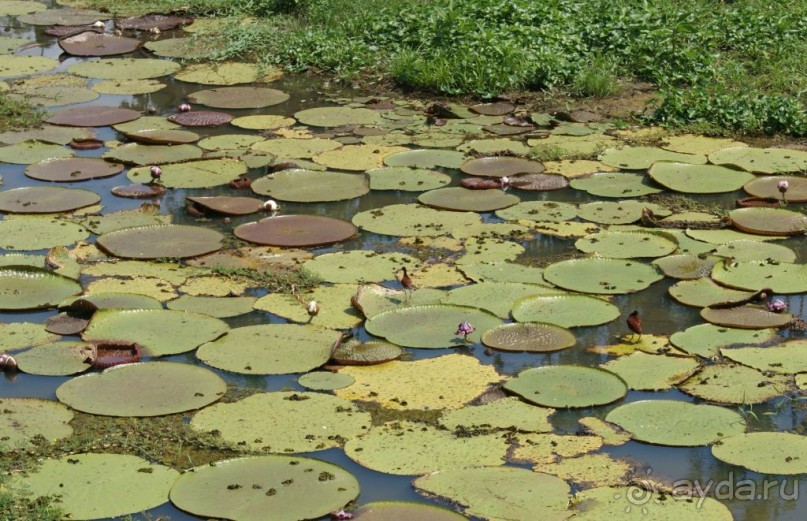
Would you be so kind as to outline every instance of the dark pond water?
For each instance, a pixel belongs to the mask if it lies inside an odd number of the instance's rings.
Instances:
[[[722,463],[713,458],[708,447],[672,448],[630,442],[623,446],[603,449],[614,456],[632,459],[639,473],[668,481],[687,480],[712,483],[713,496],[728,504],[736,519],[748,521],[795,521],[807,518],[807,478],[762,475]],[[498,353],[488,357],[479,343],[460,351],[494,367],[502,374],[513,375],[525,368],[561,364],[599,365],[609,358],[586,351],[585,346],[612,343],[616,337],[625,333],[624,321],[620,319],[606,326],[574,329],[578,341],[576,347],[557,353],[542,355]],[[614,302],[625,314],[632,309],[642,310],[645,332],[668,335],[702,322],[696,309],[676,304],[668,297],[667,290],[675,281],[666,279],[637,294],[616,297]],[[343,466],[361,481],[360,505],[377,500],[400,499],[430,502],[413,491],[410,477],[386,475],[357,466],[338,448],[309,455]],[[227,111],[237,117],[256,113],[291,115],[301,109],[324,105],[331,96],[373,95],[365,92],[338,92],[310,78],[287,77],[271,85],[291,94],[290,101],[268,109]],[[169,86],[157,93],[134,96],[102,96],[90,104],[131,108],[145,113],[149,106],[157,107],[157,114],[172,115],[187,94],[207,87],[162,78]],[[348,220],[358,212],[390,204],[415,202],[417,194],[401,192],[372,192],[352,201],[317,205],[284,203],[283,213],[314,213]],[[787,402],[776,401],[753,408],[760,422],[751,424],[751,430],[803,432],[805,413]],[[68,378],[21,375],[0,380],[0,397],[38,397],[55,399],[55,389]],[[7,17],[4,35],[30,38],[38,43],[18,53],[59,58],[62,70],[81,59],[64,56],[53,38]],[[109,188],[122,184],[125,173],[111,178],[65,185],[91,189],[102,195],[105,212],[138,208],[142,201],[117,198],[111,195]],[[170,190],[160,201],[161,212],[174,214],[174,223],[197,223],[183,211],[185,196],[190,195],[234,194],[228,187],[209,190]],[[218,372],[227,380],[246,387],[270,391],[291,387],[302,389],[296,382],[297,375],[257,377]],[[525,260],[554,256],[573,251],[573,241],[540,236],[526,244]],[[616,405],[556,413],[552,419],[558,433],[573,433],[578,429],[576,419],[585,416],[603,417]],[[521,200],[550,200],[580,203],[594,200],[583,192],[567,189],[558,192],[542,193],[519,192]],[[24,177],[24,165],[0,164],[5,189],[47,184]],[[334,248],[315,249],[314,253],[336,250],[377,247],[392,244],[390,239],[363,232],[357,238]],[[672,398],[684,401],[697,401],[676,390],[664,392],[631,392],[622,403],[646,399]],[[26,313],[0,313],[0,322],[42,322],[56,311]],[[284,321],[262,311],[227,320],[231,326]],[[744,480],[751,480],[760,492],[768,486],[768,498],[737,498],[734,489]],[[195,518],[167,504],[146,513],[153,516],[169,516],[173,520],[190,520]],[[251,221],[254,217],[232,218],[229,224],[218,218],[204,223],[228,234],[239,223]],[[794,314],[807,318],[804,296],[790,296],[789,303]],[[802,237],[781,242],[797,250],[802,263],[807,260],[807,248]],[[408,350],[412,359],[440,356],[453,351],[447,350]],[[731,208],[736,193],[704,198]],[[200,130],[202,136],[238,132],[234,126]],[[103,140],[117,139],[116,131],[103,127],[96,133]],[[197,364],[192,353],[166,358],[172,361]],[[79,156],[98,157],[105,149],[79,153]],[[249,173],[254,178],[263,174],[260,169]],[[491,213],[485,219],[497,221]],[[457,179],[458,172],[448,172]]]

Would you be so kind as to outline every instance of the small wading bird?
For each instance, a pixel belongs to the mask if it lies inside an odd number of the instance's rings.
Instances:
[[[279,208],[279,206],[277,202],[271,199],[269,199],[262,204],[262,208],[264,211],[271,212],[276,212]]]
[[[153,165],[155,166],[150,166],[149,170],[152,181],[150,182],[155,183],[156,183],[160,180],[162,172],[161,168],[159,166]]]
[[[414,283],[411,277],[407,271],[407,267],[402,267],[402,274],[400,278],[400,283],[405,293],[408,292],[408,297],[407,299],[411,298],[411,294],[414,287]]]
[[[307,312],[309,316],[309,322],[318,314],[320,309],[319,304],[314,300],[312,300],[307,303],[306,308]]]
[[[633,342],[637,342],[641,340],[642,332],[642,322],[640,317],[639,312],[634,310],[634,311],[630,313],[627,319],[626,324],[633,334],[638,335],[638,338]],[[631,335],[632,340],[634,335]]]

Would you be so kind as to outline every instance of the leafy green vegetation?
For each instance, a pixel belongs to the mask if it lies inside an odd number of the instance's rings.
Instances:
[[[41,115],[33,106],[26,102],[10,98],[5,94],[0,92],[0,131],[12,129],[24,129],[36,126],[41,122]]]
[[[492,97],[506,91],[558,89],[583,97],[617,94],[620,83],[648,82],[657,86],[665,97],[650,119],[658,123],[752,133],[788,133],[807,136],[807,66],[802,58],[807,50],[807,2],[744,0],[733,2],[698,0],[692,2],[629,0],[392,0],[234,0],[194,0],[188,5],[191,14],[235,17],[216,37],[221,42],[217,58],[254,59],[298,72],[307,71],[330,73],[343,80],[391,81],[401,88],[435,94]],[[168,0],[119,4],[122,9],[170,9]],[[255,17],[245,24],[243,17]]]

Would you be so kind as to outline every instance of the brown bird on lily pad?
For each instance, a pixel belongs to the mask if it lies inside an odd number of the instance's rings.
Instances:
[[[634,310],[634,311],[630,313],[627,319],[626,324],[633,334],[637,335],[639,337],[633,342],[637,342],[641,340],[642,332],[643,331],[642,322],[638,311]],[[631,335],[632,339],[634,335]]]

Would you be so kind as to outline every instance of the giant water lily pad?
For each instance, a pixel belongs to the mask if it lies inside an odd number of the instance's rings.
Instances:
[[[167,501],[169,491],[179,475],[177,471],[169,467],[152,463],[135,455],[85,453],[68,455],[58,459],[47,459],[34,471],[25,475],[18,475],[8,483],[10,489],[21,495],[29,495],[32,501],[39,498],[52,497],[58,490],[60,512],[71,519],[86,520],[116,517],[140,512],[159,506]]]
[[[367,178],[363,175],[328,171],[323,172],[300,169],[287,169],[258,179],[250,185],[255,193],[270,196],[281,201],[300,202],[326,202],[352,199],[368,193],[370,189]]]
[[[734,519],[730,510],[720,502],[710,497],[699,497],[670,495],[656,490],[646,490],[637,486],[615,488],[605,487],[582,491],[576,496],[577,502],[575,508],[582,511],[573,517],[578,521],[637,520],[650,518],[659,521],[672,521],[684,519],[694,521],[730,521]]]
[[[66,297],[81,292],[81,286],[77,281],[42,269],[22,266],[18,267],[0,268],[0,309],[5,311],[12,310],[28,310],[54,307]]]
[[[502,318],[508,318],[514,302],[522,297],[533,295],[559,294],[563,291],[535,284],[498,282],[485,282],[459,287],[448,292],[442,302],[448,304],[471,306],[489,311]]]
[[[765,242],[741,240],[726,243],[718,247],[715,251],[715,255],[733,259],[734,262],[741,262],[754,260],[761,261],[777,261],[789,263],[794,263],[797,259],[797,255],[792,249],[780,244]]]
[[[740,414],[733,410],[717,406],[691,403],[673,400],[644,400],[622,405],[614,409],[606,416],[606,420],[616,424],[632,434],[635,440],[659,445],[678,446],[695,446],[706,445],[726,437],[743,433],[745,429],[745,422]]]
[[[410,255],[395,253],[378,253],[367,250],[353,250],[351,251],[330,253],[319,256],[305,263],[304,267],[327,282],[336,283],[380,282],[394,278],[396,273],[404,266],[411,270],[419,261]]]
[[[31,164],[25,170],[25,175],[32,178],[43,181],[62,182],[75,182],[113,176],[123,171],[123,165],[94,158],[66,158],[64,159],[54,159]]]
[[[390,343],[382,342],[365,342],[361,343],[355,340],[342,343],[334,349],[331,355],[332,359],[339,365],[372,365],[384,363],[399,358],[403,353],[403,349]],[[340,373],[340,377],[350,377],[351,383],[356,380],[350,375]]]
[[[62,376],[76,374],[86,371],[92,367],[92,363],[88,358],[92,350],[90,346],[81,342],[69,341],[61,341],[36,346],[14,356],[21,371],[31,374],[51,376]]]
[[[257,394],[233,403],[220,403],[197,412],[191,421],[191,428],[200,432],[217,431],[222,439],[246,451],[257,451],[279,453],[316,451],[340,446],[344,441],[363,434],[371,423],[369,413],[357,411],[351,401],[327,394],[303,392],[274,392]]]
[[[101,94],[126,95],[147,94],[159,91],[166,87],[166,84],[156,80],[150,79],[132,79],[130,80],[109,80],[101,81],[92,85],[92,90]]]
[[[608,230],[603,232],[592,234],[575,242],[575,247],[585,253],[595,253],[601,256],[619,259],[626,258],[649,258],[662,257],[670,254],[677,249],[677,243],[670,238],[666,238],[657,234],[640,232],[625,232]]]
[[[459,470],[447,470],[419,478],[414,481],[415,488],[426,493],[450,500],[463,506],[466,513],[481,519],[506,519],[510,521],[559,520],[566,519],[570,514],[567,510],[569,501],[570,487],[566,482],[557,477],[525,469],[491,467],[493,468],[470,468]]]
[[[294,116],[301,124],[319,127],[337,127],[345,125],[367,125],[371,126],[380,122],[380,112],[375,110],[366,108],[340,107],[319,107],[296,112]]]
[[[508,391],[517,394],[527,401],[535,404],[557,408],[577,408],[608,404],[624,397],[627,392],[627,387],[624,381],[615,374],[605,370],[589,367],[569,365],[547,366],[529,369],[519,373],[517,377],[506,382],[503,387]]]
[[[286,159],[306,159],[325,152],[341,148],[343,145],[337,141],[331,139],[317,138],[304,139],[286,138],[276,138],[257,142],[251,146],[252,149],[263,152],[267,152]]]
[[[249,86],[251,87],[227,87],[198,91],[188,95],[188,100],[192,103],[197,103],[215,108],[238,109],[267,107],[283,103],[289,99],[289,94],[278,90],[265,87]]]
[[[87,238],[89,234],[87,229],[78,224],[47,216],[25,216],[12,219],[7,218],[0,222],[0,236],[3,242],[0,246],[7,250],[37,250],[59,246],[66,246]]]
[[[401,421],[389,423],[373,428],[365,435],[348,441],[345,446],[345,453],[360,465],[381,472],[398,475],[420,475],[442,470],[458,469],[470,466],[489,466],[502,465],[507,451],[507,444],[500,436],[488,434],[459,437],[450,432],[418,423]]]
[[[45,143],[37,141],[23,141],[8,146],[0,147],[0,161],[5,163],[16,164],[30,164],[51,159],[71,157],[75,154],[65,147],[55,144]]]
[[[440,424],[449,429],[456,431],[468,430],[515,429],[521,432],[551,432],[553,428],[549,420],[549,416],[554,413],[554,409],[539,407],[525,403],[516,397],[507,397],[479,406],[472,406],[446,411],[440,419]]]
[[[756,347],[724,348],[719,351],[723,356],[741,364],[755,368],[761,371],[770,371],[776,373],[793,374],[807,371],[807,341],[794,339],[772,347]]]
[[[68,72],[81,76],[96,79],[116,80],[149,79],[168,75],[174,73],[180,68],[179,64],[168,60],[139,58],[115,58],[90,61],[81,61],[68,67]]]
[[[160,164],[187,161],[201,158],[204,152],[201,148],[190,144],[176,145],[148,145],[137,143],[127,143],[127,144],[115,147],[102,154],[103,159],[110,159],[120,161],[124,163],[140,165]]]
[[[702,165],[707,163],[707,158],[703,155],[677,153],[653,147],[628,147],[620,149],[614,149],[606,150],[599,158],[603,163],[609,166],[630,170],[644,170],[649,168],[655,163],[660,161],[669,162],[677,162],[691,164]]]
[[[549,201],[524,201],[508,208],[497,210],[496,215],[501,218],[507,220],[516,220],[525,219],[533,221],[545,221],[556,222],[565,221],[573,219],[577,216],[577,206],[568,203]]]
[[[690,228],[685,231],[686,235],[698,241],[719,245],[738,240],[765,241],[778,240],[788,238],[784,236],[755,235],[738,231],[731,229],[696,229]]]
[[[482,336],[482,344],[495,349],[504,351],[549,352],[562,350],[573,346],[576,342],[576,337],[569,330],[552,324],[532,323],[524,324],[505,324],[488,330]]]
[[[0,402],[2,409],[0,413],[0,444],[7,452],[32,447],[32,439],[36,436],[41,436],[50,443],[71,435],[73,430],[68,424],[74,415],[72,411],[59,402],[32,398],[2,398]]]
[[[741,434],[724,439],[718,444],[712,445],[712,454],[718,459],[729,464],[741,466],[761,474],[782,475],[791,475],[807,473],[807,459],[803,458],[807,450],[807,437],[795,433],[779,432],[753,432]]]
[[[0,55],[0,78],[7,78],[33,74],[50,70],[58,67],[58,62],[51,58],[34,56]]]
[[[512,317],[519,322],[544,322],[563,327],[574,327],[598,325],[610,322],[619,317],[620,313],[616,306],[605,300],[594,297],[582,295],[540,295],[521,298],[514,303],[512,310]]]
[[[744,185],[743,189],[751,195],[755,197],[781,199],[783,196],[778,186],[781,181],[785,181],[789,184],[784,196],[788,202],[807,202],[807,178],[794,176],[767,176],[765,177],[756,177],[751,181]]]
[[[783,327],[790,323],[793,317],[790,313],[776,313],[751,305],[746,305],[728,308],[713,308],[707,307],[701,310],[701,316],[704,320],[717,325],[736,328],[755,329]]]
[[[290,324],[267,324],[241,327],[231,330],[221,338],[203,345],[197,350],[197,357],[205,363],[214,367],[242,374],[284,374],[305,372],[323,365],[330,358],[332,346],[339,338],[339,332],[315,326]]]
[[[376,402],[386,408],[399,410],[454,409],[462,407],[485,392],[489,386],[499,382],[502,378],[491,365],[482,365],[476,358],[454,354],[409,362],[397,361],[376,365],[344,367],[339,372],[352,376],[356,382],[349,387],[335,391],[337,396],[352,400]],[[430,381],[430,386],[422,386],[417,382]]]
[[[396,153],[386,157],[384,160],[385,165],[393,167],[433,168],[437,167],[452,168],[459,168],[468,158],[464,153],[451,150],[439,150],[418,149],[409,151]]]
[[[354,378],[348,375],[329,371],[315,371],[299,376],[298,383],[304,387],[314,390],[329,391],[346,387],[354,383]]]
[[[664,273],[668,277],[685,280],[700,279],[707,276],[711,272],[712,266],[718,262],[719,258],[714,256],[702,258],[699,256],[688,254],[682,254],[678,255],[671,255],[654,260],[653,264],[659,267]]]
[[[393,521],[403,519],[416,519],[420,521],[459,521],[468,520],[465,516],[447,509],[426,504],[406,501],[376,501],[363,505],[353,512],[353,518],[357,521]]]
[[[82,337],[85,341],[110,339],[136,342],[142,346],[145,353],[151,356],[160,356],[187,352],[206,342],[214,340],[229,330],[229,326],[221,320],[213,317],[189,312],[158,309],[105,309],[95,313],[88,327],[84,330]]]
[[[297,521],[303,519],[316,519],[343,507],[358,496],[359,484],[357,479],[340,467],[323,461],[300,457],[272,455],[227,460],[195,468],[181,476],[171,490],[170,499],[178,508],[196,515],[245,521],[262,521],[266,519],[267,512],[271,512],[272,519],[278,521]]]
[[[475,308],[449,305],[427,305],[401,308],[386,311],[373,316],[366,322],[365,327],[369,333],[382,337],[395,344],[407,347],[426,348],[432,349],[461,346],[465,344],[464,337],[455,333],[457,325],[464,321],[468,321],[475,326],[476,331],[468,336],[471,342],[477,341],[484,331],[499,324],[501,320],[489,313]]]
[[[544,278],[551,283],[563,288],[586,293],[603,294],[613,294],[632,293],[646,288],[655,282],[662,279],[663,275],[653,266],[633,261],[592,257],[591,258],[567,260],[550,265],[544,269]]]
[[[481,222],[481,218],[478,214],[471,212],[446,212],[423,206],[408,204],[397,204],[357,213],[352,220],[354,224],[368,231],[384,235],[428,237],[446,235],[456,228],[473,225]]]
[[[283,215],[241,225],[235,228],[234,233],[237,237],[246,241],[263,245],[289,247],[306,247],[326,245],[344,241],[354,236],[358,230],[348,222],[337,219],[312,215]]]
[[[504,262],[476,262],[474,263],[463,263],[461,270],[468,278],[478,283],[488,282],[543,283],[543,270],[539,268],[514,263]]]
[[[700,324],[675,333],[670,336],[670,342],[675,346],[689,353],[706,358],[712,358],[718,355],[721,348],[734,345],[755,344],[763,344],[771,341],[776,338],[776,329],[759,329],[753,330],[723,327],[712,324]]]
[[[807,216],[799,212],[776,208],[755,207],[757,208],[742,208],[730,211],[729,216],[734,226],[740,230],[748,233],[779,236],[786,235],[797,235],[804,234],[807,229]]]
[[[141,40],[111,34],[99,33],[89,30],[77,34],[58,39],[59,46],[67,53],[76,56],[107,56],[125,54],[132,52],[138,48],[141,44]]]
[[[201,408],[221,398],[226,390],[226,383],[217,375],[208,369],[188,364],[164,362],[150,362],[122,365],[110,368],[101,373],[88,374],[67,381],[56,389],[57,398],[62,402],[79,411],[106,416],[131,416],[138,417],[159,416]]]
[[[39,25],[62,25],[66,26],[75,25],[89,25],[99,20],[108,19],[111,15],[94,10],[63,8],[53,9],[38,10],[36,12],[18,17],[18,21],[26,24]]]
[[[436,189],[451,183],[451,177],[446,174],[433,170],[403,167],[385,167],[368,170],[366,173],[369,179],[370,188],[374,190],[390,190],[413,191],[417,192]]]
[[[102,234],[127,228],[156,225],[162,225],[171,224],[172,215],[159,214],[159,208],[152,205],[144,205],[139,208],[134,210],[125,210],[99,215],[95,215],[82,219],[81,222],[86,228],[96,234]]]
[[[0,16],[6,17],[9,16],[15,16],[47,10],[47,6],[39,2],[22,0],[4,0],[0,5]]]
[[[296,295],[277,293],[270,293],[260,298],[253,306],[257,309],[266,311],[299,323],[309,323],[323,327],[336,328],[350,328],[359,324],[362,320],[358,313],[350,306],[350,300],[356,290],[355,286],[346,284],[339,284],[330,286],[320,285],[309,292],[302,298]],[[312,317],[308,314],[306,304],[312,300],[316,301],[320,309],[316,316]]]
[[[631,465],[625,460],[613,459],[609,454],[587,454],[580,457],[572,458],[565,458],[556,463],[538,464],[532,468],[537,472],[544,472],[576,484],[582,488],[588,488],[594,486],[609,486],[624,484],[628,475],[632,469]]]
[[[699,367],[699,363],[692,358],[674,357],[648,354],[641,351],[633,354],[616,359],[599,366],[615,373],[624,379],[630,389],[650,391],[669,389],[674,385],[683,380]]]
[[[509,454],[510,460],[518,463],[529,462],[538,466],[555,462],[560,458],[574,458],[601,448],[603,444],[603,440],[597,436],[585,435],[560,435],[547,433],[545,434],[520,434],[514,437],[515,445],[514,450]]]
[[[371,145],[362,144],[364,145],[349,145],[313,156],[312,160],[316,163],[332,169],[346,170],[351,171],[364,171],[369,169],[380,168],[384,165],[384,159],[392,154],[408,150],[406,147],[391,146]]]
[[[663,190],[652,185],[645,176],[636,174],[626,173],[612,173],[605,172],[601,173],[596,173],[587,177],[581,177],[571,181],[572,188],[585,191],[592,195],[604,197],[614,198],[637,197],[661,192]]]
[[[736,301],[750,297],[752,293],[730,289],[715,283],[712,279],[705,277],[692,280],[686,280],[677,283],[670,287],[668,291],[671,297],[676,301],[682,304],[690,306],[703,308],[715,304]]]
[[[626,200],[624,201],[616,201],[594,202],[580,205],[578,209],[578,215],[582,218],[594,222],[604,224],[629,224],[637,221],[641,219],[645,209],[651,210],[656,217],[663,217],[671,215],[671,212],[656,204],[632,200]]]
[[[661,185],[676,192],[687,193],[722,193],[735,191],[754,178],[753,174],[720,166],[710,165],[694,165],[685,163],[665,162],[658,162],[651,167],[648,173],[651,178]]]
[[[423,204],[440,209],[445,209],[459,211],[487,212],[502,209],[516,204],[521,201],[517,196],[505,193],[500,190],[472,190],[461,187],[451,187],[433,190],[423,193],[418,197],[418,201]]]
[[[0,211],[12,213],[35,214],[65,212],[92,205],[100,202],[100,196],[95,192],[88,190],[48,186],[36,186],[13,189],[0,192]]]
[[[240,160],[224,158],[222,159],[206,159],[162,166],[162,173],[160,179],[161,184],[169,188],[206,188],[225,185],[231,180],[247,172],[247,165]],[[130,169],[126,176],[131,180],[137,183],[146,183],[151,180],[149,168],[143,167]]]
[[[192,111],[187,112],[181,112],[168,117],[169,121],[180,125],[192,127],[213,127],[223,125],[228,123],[234,118],[230,114],[218,111]]]
[[[223,235],[215,230],[199,227],[183,225],[157,225],[124,229],[104,234],[98,237],[97,242],[100,247],[116,257],[139,259],[176,258],[192,257],[219,250],[222,246]]]
[[[783,148],[771,148],[763,149],[751,147],[732,147],[722,149],[709,154],[709,161],[715,164],[733,166],[750,172],[762,174],[773,174],[794,173],[807,169],[807,152]]]
[[[520,174],[539,174],[544,171],[544,167],[542,163],[521,158],[504,156],[497,156],[493,157],[486,157],[468,160],[460,166],[460,170],[466,174],[475,176],[496,177],[514,176]]]
[[[225,215],[246,215],[262,211],[264,202],[260,199],[248,197],[220,196],[209,196],[207,197],[187,197],[187,200],[204,210]]]
[[[37,324],[29,322],[0,323],[0,349],[5,350],[34,346],[54,341],[59,338],[58,335],[54,335],[45,330],[42,324]]]
[[[746,147],[744,143],[727,138],[718,138],[699,135],[687,134],[673,136],[664,136],[663,139],[665,143],[662,148],[675,152],[694,154],[709,154],[725,148],[740,147]]]
[[[46,86],[28,86],[24,84],[16,87],[8,96],[13,99],[26,101],[30,104],[39,107],[50,107],[82,103],[94,100],[99,97],[99,93],[84,87]]]
[[[166,306],[169,309],[181,311],[186,311],[203,314],[219,318],[227,318],[246,314],[252,311],[257,298],[249,296],[237,297],[225,297],[227,298],[206,296],[184,295],[176,299],[168,302]]]
[[[754,291],[764,288],[771,288],[774,292],[785,294],[801,293],[807,291],[807,264],[796,264],[781,262],[763,261],[740,262],[730,266],[721,263],[714,266],[712,273],[714,280],[729,287]]]
[[[282,76],[282,71],[273,67],[266,67],[262,68],[255,64],[234,62],[199,63],[188,65],[174,75],[176,79],[187,82],[209,85],[232,85],[248,83],[274,81]]]
[[[735,364],[715,364],[704,368],[679,385],[679,389],[689,394],[711,402],[731,404],[753,404],[762,403],[784,394],[788,386],[788,379],[781,375],[765,374],[752,368]]]

